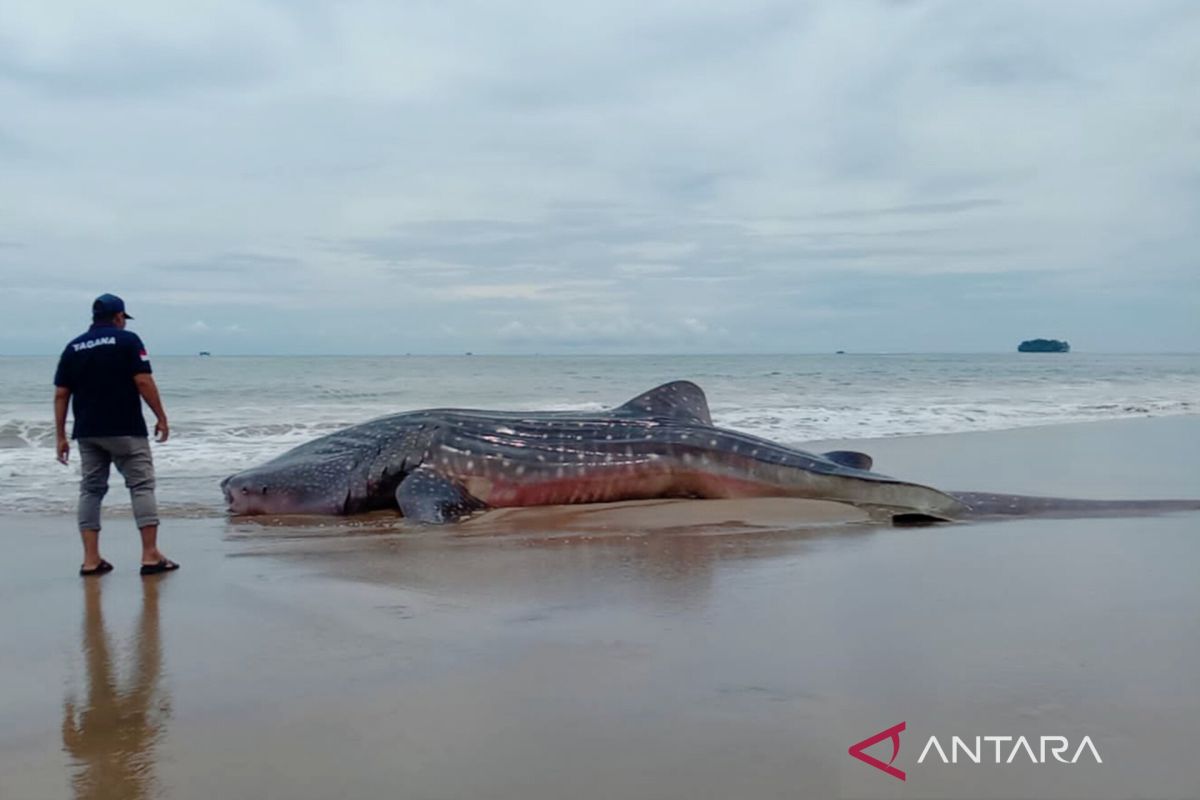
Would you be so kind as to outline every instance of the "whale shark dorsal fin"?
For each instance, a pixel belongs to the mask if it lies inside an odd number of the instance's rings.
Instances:
[[[662,417],[707,425],[713,425],[705,394],[699,386],[689,381],[676,381],[661,385],[638,396],[615,409],[614,413],[638,416]]]
[[[841,465],[861,470],[869,471],[873,465],[873,461],[872,457],[864,453],[853,451],[830,451],[822,454],[824,457]]]

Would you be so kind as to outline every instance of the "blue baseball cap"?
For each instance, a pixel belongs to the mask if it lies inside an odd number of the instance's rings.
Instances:
[[[126,312],[124,301],[119,297],[113,294],[105,293],[96,298],[93,303],[92,312],[94,317],[111,317],[118,313],[124,313],[127,319],[133,319],[133,317]]]

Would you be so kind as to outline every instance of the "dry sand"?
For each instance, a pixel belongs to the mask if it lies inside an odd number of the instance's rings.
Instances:
[[[880,528],[840,505],[769,500],[659,503],[503,512],[455,528],[412,530],[387,514],[349,521],[172,519],[163,526],[163,548],[185,566],[176,574],[144,580],[137,576],[135,537],[128,519],[108,519],[103,549],[118,571],[97,580],[74,576],[79,553],[70,518],[0,516],[7,576],[0,586],[0,798],[572,798],[797,798],[820,797],[1055,798],[1200,798],[1200,578],[1200,514],[1129,519],[1023,520],[909,529]],[[1200,418],[1188,417],[852,443],[875,454],[879,470],[943,487],[1108,498],[1186,497],[1200,495]],[[1091,736],[1104,764],[917,764],[928,736]],[[848,745],[905,720],[897,765],[909,773],[903,783],[848,757]]]

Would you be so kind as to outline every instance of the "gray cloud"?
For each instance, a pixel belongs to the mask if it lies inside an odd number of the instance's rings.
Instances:
[[[250,53],[238,48],[215,48],[207,52],[181,53],[171,48],[144,44],[129,48],[117,45],[111,51],[85,54],[77,60],[54,67],[40,67],[1,55],[7,51],[0,50],[0,80],[26,84],[34,90],[77,97],[174,96],[197,90],[227,89],[250,83],[263,77],[263,65],[256,62]]]
[[[964,212],[1001,205],[1001,201],[987,198],[972,198],[952,201],[917,203],[874,209],[858,209],[823,212],[810,216],[815,219],[861,219],[875,217],[918,215],[949,214]]]
[[[134,0],[120,5],[10,3],[0,38],[0,101],[7,111],[0,137],[0,243],[5,287],[20,294],[20,341],[0,332],[0,351],[57,352],[63,319],[45,322],[45,308],[83,308],[101,290],[125,294],[157,352],[197,350],[196,337],[225,337],[245,351],[684,350],[945,349],[1008,349],[1017,320],[1105,348],[1197,349],[1195,255],[1200,249],[1199,107],[1190,100],[1199,81],[1200,10],[1185,3],[1053,4],[692,2],[531,4],[344,4],[223,0],[202,6]]]
[[[233,252],[220,254],[204,260],[195,261],[158,263],[148,266],[152,270],[160,270],[165,273],[178,273],[203,275],[242,274],[253,272],[260,274],[265,271],[294,270],[304,267],[303,262],[296,258],[276,256],[245,252]]]

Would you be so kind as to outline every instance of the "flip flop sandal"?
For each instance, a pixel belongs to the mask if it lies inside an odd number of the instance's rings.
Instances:
[[[113,570],[114,568],[112,564],[102,559],[94,568],[86,569],[81,566],[79,573],[82,576],[102,575]]]
[[[164,559],[155,564],[142,564],[140,572],[141,576],[153,575],[176,570],[181,566],[179,564],[168,559]]]

